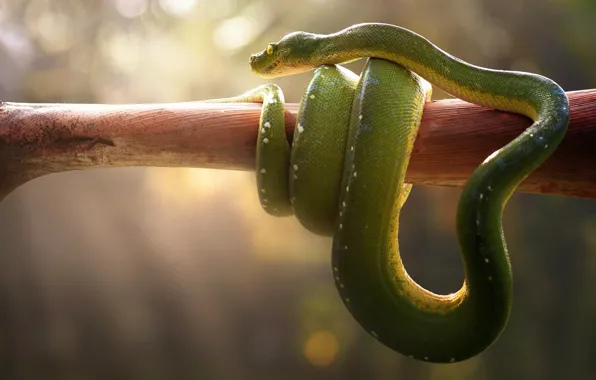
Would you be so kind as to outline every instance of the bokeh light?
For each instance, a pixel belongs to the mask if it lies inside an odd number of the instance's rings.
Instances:
[[[313,365],[322,367],[331,365],[336,358],[338,350],[338,344],[336,336],[332,333],[328,331],[316,331],[309,337],[304,346],[304,354],[307,360]]]

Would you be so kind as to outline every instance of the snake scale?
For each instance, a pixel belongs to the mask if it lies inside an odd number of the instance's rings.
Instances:
[[[391,24],[363,23],[327,35],[298,32],[291,33],[249,58],[251,70],[265,79],[316,70],[301,101],[291,147],[286,139],[284,123],[284,98],[281,89],[273,84],[266,84],[239,96],[219,101],[263,102],[257,145],[256,170],[259,197],[263,209],[273,216],[295,215],[303,226],[314,233],[332,237],[332,270],[339,295],[352,316],[369,334],[388,347],[404,355],[427,362],[450,363],[468,359],[486,350],[501,334],[509,317],[512,300],[512,273],[502,225],[503,208],[519,183],[546,160],[555,150],[566,134],[569,120],[569,101],[561,87],[547,77],[525,72],[494,70],[473,65],[451,55],[412,31]],[[530,127],[479,165],[464,186],[457,209],[457,234],[465,271],[465,279],[460,290],[450,295],[439,295],[422,288],[406,272],[399,254],[397,235],[399,214],[411,188],[404,180],[425,101],[430,100],[431,84],[460,99],[499,110],[522,114],[534,120]],[[340,65],[361,58],[368,58],[362,73],[358,76]]]

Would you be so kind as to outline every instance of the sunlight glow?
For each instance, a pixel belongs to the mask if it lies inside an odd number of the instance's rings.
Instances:
[[[256,39],[261,33],[269,28],[273,18],[270,8],[266,1],[254,1],[242,10],[238,16],[222,21],[214,32],[213,37],[215,43],[223,50],[233,50],[238,49],[247,45]]]
[[[132,72],[138,69],[140,54],[139,49],[141,45],[141,41],[137,36],[125,33],[109,32],[105,31],[108,35],[102,40],[102,51],[109,62],[111,62],[114,67],[123,72]]]
[[[171,207],[178,208],[192,208],[194,204],[202,204],[211,202],[215,199],[222,200],[222,195],[229,200],[225,205],[238,209],[244,220],[238,220],[238,225],[246,225],[246,231],[251,242],[252,254],[262,260],[270,261],[321,262],[329,261],[330,239],[310,233],[293,217],[278,218],[268,215],[261,209],[256,191],[254,172],[232,171],[225,171],[213,169],[178,168],[152,168],[147,170],[146,181],[147,186],[157,199]]]
[[[216,44],[223,49],[228,50],[233,50],[245,46],[253,40],[256,33],[254,22],[243,16],[239,16],[224,21],[214,32],[214,39]]]
[[[146,10],[148,5],[146,0],[114,0],[114,5],[118,13],[124,17],[129,18],[135,18],[141,16]]]
[[[226,173],[213,169],[183,168],[167,169],[153,168],[148,170],[147,177],[147,185],[162,197],[167,198],[169,202],[179,203],[185,206],[196,201],[202,201],[206,198],[213,196],[230,189],[235,189],[240,193],[248,190],[248,173],[231,171]]]
[[[183,16],[191,12],[196,5],[198,0],[159,0],[159,3],[162,9],[167,13],[179,16]]]
[[[74,43],[76,35],[73,31],[72,21],[62,13],[48,12],[37,14],[32,12],[27,15],[26,20],[31,30],[34,31],[38,39],[46,52],[59,52],[69,49]]]

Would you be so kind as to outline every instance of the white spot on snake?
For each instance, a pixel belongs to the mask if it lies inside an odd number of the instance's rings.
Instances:
[[[375,337],[376,338],[378,338],[378,334],[373,330],[371,330],[371,335]]]
[[[338,282],[340,279],[340,277],[339,276],[335,276],[335,278]]]
[[[490,184],[488,187],[489,192],[490,191],[492,191],[492,187]]]
[[[310,96],[311,99],[314,99],[315,97],[314,93],[313,95],[312,93]]]
[[[349,298],[345,298],[345,302],[348,303],[350,302],[350,299]]]
[[[334,265],[333,270],[337,272],[338,270],[339,269],[335,266]]]
[[[348,247],[347,244],[346,246],[345,244],[344,249],[346,249],[347,251]]]
[[[492,281],[492,276],[488,276],[488,280],[491,281]]]
[[[267,144],[269,141],[269,139],[268,138],[264,138],[263,141],[263,143]]]
[[[266,204],[262,204],[262,208],[266,209],[268,206]]]
[[[266,121],[268,122],[266,122],[262,125],[266,128],[270,128],[271,126],[270,122]]]
[[[259,171],[263,174],[267,173],[266,172],[266,169],[264,168],[263,168]]]
[[[343,213],[341,210],[339,213],[340,218],[342,215],[343,217]]]
[[[487,263],[488,263],[491,261],[487,258],[486,257],[484,261]]]
[[[370,76],[368,79],[369,82],[374,85],[378,85],[380,83],[379,79],[373,76]]]
[[[344,200],[342,203],[343,208],[344,207],[346,206],[346,202]]]
[[[344,288],[344,287],[343,283],[341,283],[339,284],[340,288]]]
[[[408,357],[414,359],[414,356],[412,355],[408,355]]]
[[[297,129],[299,133],[302,133],[304,131],[304,127],[299,123],[298,122]]]
[[[293,177],[294,179],[298,179],[298,177],[295,173]]]
[[[362,120],[363,116],[361,113],[358,118],[360,119],[358,120]]]
[[[357,172],[354,172],[353,175],[355,177],[357,177]]]
[[[448,360],[452,363],[455,362],[455,358],[450,358],[450,360]]]
[[[263,203],[267,203],[268,201],[269,200],[265,198],[261,201],[263,201]]]
[[[350,151],[354,151],[354,146],[351,146],[350,149]]]
[[[339,229],[343,229],[343,224],[339,224]]]
[[[349,192],[349,186],[346,186],[346,192]]]
[[[480,220],[478,219],[476,219],[476,225],[479,226],[480,224]]]
[[[261,191],[261,193],[264,193],[262,194],[266,193],[266,189],[264,188],[262,188]]]
[[[298,170],[298,166],[299,165],[295,164],[294,163],[293,168],[296,172]]]
[[[479,199],[483,200],[482,199],[484,198],[484,194],[482,193],[479,194]]]
[[[261,128],[261,133],[265,133],[266,131],[266,129],[265,128]]]
[[[429,360],[429,358],[425,356],[424,359],[425,360]]]
[[[545,144],[544,147],[545,149],[548,148],[548,144]]]

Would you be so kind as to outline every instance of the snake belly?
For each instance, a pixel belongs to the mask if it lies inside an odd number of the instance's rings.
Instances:
[[[509,198],[521,181],[544,162],[555,150],[566,134],[569,118],[569,104],[565,92],[552,80],[536,74],[488,69],[469,64],[443,51],[421,36],[403,28],[387,24],[370,23],[356,25],[330,35],[293,32],[250,58],[251,69],[261,77],[272,78],[317,69],[301,103],[291,149],[284,137],[283,108],[277,107],[276,116],[268,108],[280,95],[270,95],[272,84],[262,87],[263,109],[257,145],[257,179],[261,204],[271,215],[287,215],[294,212],[304,226],[315,233],[333,236],[332,269],[341,299],[353,317],[368,333],[388,347],[412,358],[429,362],[450,363],[466,360],[486,350],[499,337],[507,322],[512,304],[512,273],[502,226],[502,212]],[[431,91],[425,80],[460,99],[504,111],[519,113],[533,119],[533,124],[515,139],[488,157],[473,173],[463,188],[458,207],[456,226],[466,278],[460,290],[449,295],[439,295],[422,288],[407,273],[400,258],[397,239],[399,211],[411,189],[403,181],[424,104]],[[359,78],[337,65],[369,56],[366,67]]]

